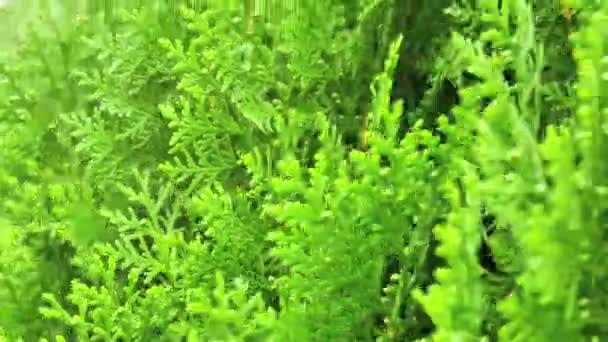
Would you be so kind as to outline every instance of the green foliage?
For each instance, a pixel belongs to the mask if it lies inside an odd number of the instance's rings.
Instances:
[[[23,3],[0,14],[20,32],[6,36],[4,44],[11,47],[0,60],[0,341],[600,341],[607,338],[606,248],[608,169],[603,153],[608,147],[607,77],[608,5],[598,1],[516,0],[448,1],[379,0],[186,2],[182,1],[129,2],[31,1],[37,12],[17,22]]]

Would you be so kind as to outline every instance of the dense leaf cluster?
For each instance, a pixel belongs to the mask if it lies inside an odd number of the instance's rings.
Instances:
[[[605,159],[608,141],[608,3],[591,0],[486,0],[468,1],[430,0],[229,1],[218,4],[208,1],[90,2],[41,0],[33,21],[15,26],[33,28],[2,43],[12,47],[0,59],[0,341],[599,341],[608,338],[608,274],[603,263],[608,255],[608,164]],[[17,19],[3,8],[6,23]]]

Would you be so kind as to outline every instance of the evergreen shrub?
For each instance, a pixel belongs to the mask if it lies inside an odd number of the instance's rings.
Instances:
[[[6,50],[0,58],[0,341],[506,341],[608,341],[608,161],[608,2],[593,0],[481,0],[167,1],[30,1],[36,13],[26,17],[19,3],[3,8],[0,19],[21,31],[2,37]]]

